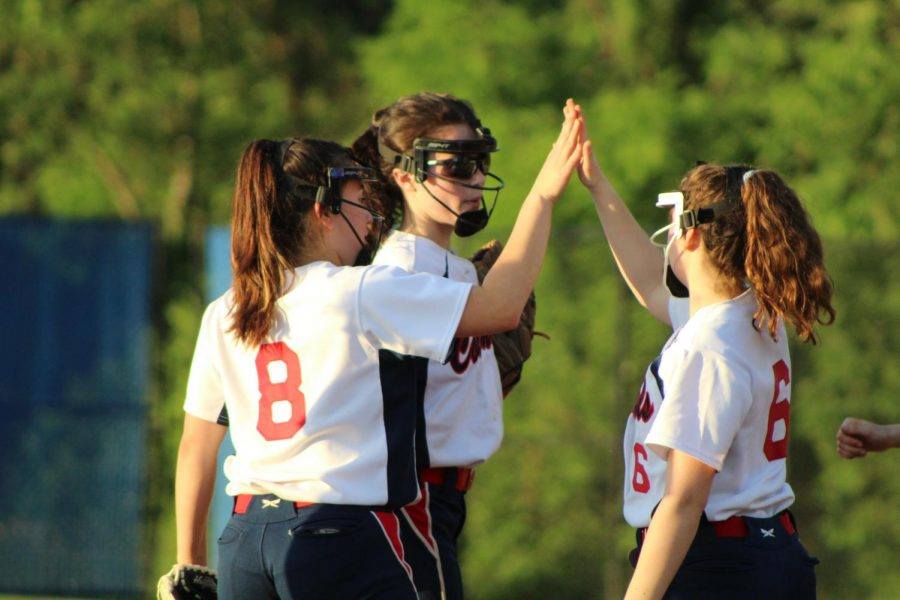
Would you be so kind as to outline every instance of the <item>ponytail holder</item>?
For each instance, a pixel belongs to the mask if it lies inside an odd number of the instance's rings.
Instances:
[[[288,139],[280,142],[278,146],[277,161],[277,166],[283,170],[284,163],[286,155],[289,149],[293,144],[295,140],[293,139]]]
[[[295,178],[284,170],[284,164],[286,156],[290,148],[297,139],[291,138],[279,142],[277,146],[277,150],[275,158],[277,162],[276,166],[276,176],[278,180],[284,187],[285,194],[289,197],[295,196],[297,191],[298,183]]]

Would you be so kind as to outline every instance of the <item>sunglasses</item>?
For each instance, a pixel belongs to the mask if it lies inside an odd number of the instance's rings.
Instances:
[[[443,175],[452,179],[467,180],[471,179],[479,170],[483,173],[487,173],[490,168],[491,159],[489,153],[478,153],[480,154],[457,155],[447,159],[439,160],[433,159],[425,162],[426,166],[438,166],[442,167]]]

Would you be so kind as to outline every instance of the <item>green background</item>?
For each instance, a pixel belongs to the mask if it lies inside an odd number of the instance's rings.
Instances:
[[[778,170],[799,192],[825,241],[826,260],[836,287],[837,323],[822,330],[819,347],[795,344],[790,479],[797,493],[796,512],[804,543],[823,561],[817,572],[822,598],[893,598],[900,589],[897,453],[844,462],[835,455],[834,433],[845,415],[900,422],[898,247],[900,92],[900,1],[765,0],[706,3],[698,0],[361,1],[323,2],[175,0],[50,2],[0,0],[0,213],[75,218],[146,219],[156,223],[160,248],[153,349],[146,553],[147,591],[174,560],[173,476],[186,374],[203,305],[203,232],[207,225],[228,223],[234,170],[241,150],[251,139],[309,135],[349,142],[367,126],[370,113],[401,95],[424,90],[451,92],[470,101],[501,142],[493,169],[508,181],[488,230],[456,248],[464,254],[493,236],[504,240],[559,125],[562,102],[570,95],[583,105],[603,169],[649,232],[662,224],[653,207],[656,192],[672,189],[695,160],[745,162]],[[644,369],[667,335],[632,299],[615,269],[587,193],[574,181],[556,211],[551,245],[538,286],[538,324],[553,340],[538,339],[522,383],[506,401],[506,438],[500,452],[481,468],[471,494],[461,557],[468,594],[473,599],[540,598],[613,598],[622,595],[631,572],[626,557],[634,538],[621,516],[622,459],[621,436]]]

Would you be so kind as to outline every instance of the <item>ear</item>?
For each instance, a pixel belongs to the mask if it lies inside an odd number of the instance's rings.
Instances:
[[[402,191],[413,192],[415,191],[415,177],[410,173],[397,168],[394,168],[391,173],[391,177],[397,186],[401,188]]]
[[[684,235],[685,245],[685,249],[689,251],[695,251],[700,247],[702,240],[702,233],[697,226],[686,231]]]
[[[334,227],[334,222],[331,213],[327,210],[325,208],[324,204],[318,202],[314,204],[315,223],[326,231],[331,231]]]

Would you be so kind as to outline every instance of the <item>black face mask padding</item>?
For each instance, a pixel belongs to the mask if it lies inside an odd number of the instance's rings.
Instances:
[[[666,277],[666,285],[672,296],[679,298],[685,298],[689,297],[689,291],[688,289],[675,274],[671,266],[667,264]]]

